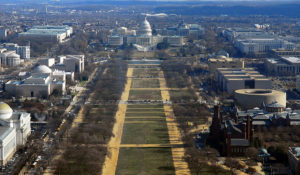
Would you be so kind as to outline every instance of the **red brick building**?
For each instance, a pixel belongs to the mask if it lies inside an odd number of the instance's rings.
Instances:
[[[219,105],[218,105],[214,107],[214,115],[210,129],[210,140],[213,140],[220,143],[220,150],[223,155],[230,156],[243,156],[245,153],[247,148],[249,147],[253,137],[253,133],[251,117],[247,115],[247,120],[245,121],[240,121],[238,117],[239,116],[229,117],[222,117],[222,116]]]

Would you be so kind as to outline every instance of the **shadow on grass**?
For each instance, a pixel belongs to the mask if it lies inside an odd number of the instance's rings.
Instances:
[[[167,132],[169,131],[165,128],[157,128],[159,129],[155,129],[155,131],[160,132]]]
[[[152,152],[159,153],[169,153],[171,156],[171,153],[170,148],[162,148],[155,150]]]
[[[176,169],[172,166],[162,166],[157,168],[160,170],[167,171],[173,171]]]

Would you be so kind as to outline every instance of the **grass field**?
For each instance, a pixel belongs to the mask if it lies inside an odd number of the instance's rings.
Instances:
[[[132,90],[130,91],[129,100],[161,100],[161,94],[160,90]]]
[[[173,91],[169,91],[170,95],[173,101],[174,99],[174,101],[181,100],[186,100],[193,99],[193,98],[197,99],[198,98],[194,96],[193,93],[192,93],[187,90],[171,90]]]
[[[127,108],[127,113],[128,113],[137,112],[135,113],[142,112],[164,112],[164,109],[162,108],[129,108],[128,110]]]
[[[154,68],[153,69],[149,68],[150,69],[134,69],[133,75],[137,77],[158,77],[159,70]]]
[[[157,114],[159,113],[148,112],[146,113],[142,113],[144,114],[138,113],[128,113],[127,112],[126,117],[133,117],[142,116],[140,117],[145,116],[146,116],[150,118],[153,117],[163,117],[166,115],[162,113]]]
[[[129,105],[126,113],[125,124],[123,129],[122,144],[150,144],[169,143],[169,138],[166,123],[165,117],[164,110],[162,105]]]
[[[164,106],[160,104],[140,104],[130,105],[130,103],[127,107],[121,142],[121,145],[129,144],[135,146],[134,144],[170,144],[169,135],[164,110]],[[120,149],[117,166],[116,175],[174,175],[175,171],[173,161],[171,148],[165,147],[162,148],[145,145],[145,148],[133,147],[127,148],[122,146]],[[141,77],[141,79],[132,79],[131,88],[159,88],[160,84],[159,80],[154,78],[159,77],[159,70],[156,68],[150,68],[148,69],[134,69],[133,76],[137,77]],[[129,100],[160,100],[162,99],[160,90],[144,89],[135,89],[130,91],[129,96]]]
[[[128,109],[138,108],[141,109],[163,109],[163,105],[159,104],[150,104],[152,105],[146,104],[137,104],[135,105],[128,105]]]
[[[198,171],[198,174],[203,175],[230,175],[233,174],[229,171],[223,169],[219,167],[210,165],[204,165],[201,169],[199,173]],[[192,175],[197,175],[197,174],[193,169],[191,172]]]
[[[161,105],[129,105],[126,115],[124,128],[123,129],[122,144],[150,144],[169,143],[169,139],[168,132],[166,124],[165,115],[163,109]]]
[[[173,164],[171,149],[169,148],[121,148],[120,151],[116,175],[173,175],[175,174]]]
[[[144,121],[145,123],[128,123],[126,122],[131,122],[134,120],[127,121],[126,119],[125,124],[123,130],[122,142],[120,143],[125,144],[165,144],[169,143],[169,139],[168,132],[166,124],[164,120],[154,119],[152,119],[150,124],[150,120]],[[139,122],[141,122],[137,120],[133,121]]]
[[[160,84],[159,86],[159,80],[157,79],[133,79],[132,82],[131,88],[159,88]]]

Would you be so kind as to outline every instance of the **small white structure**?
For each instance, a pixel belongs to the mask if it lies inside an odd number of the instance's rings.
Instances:
[[[167,39],[167,43],[171,45],[172,46],[183,46],[184,44],[183,37],[181,36],[168,36]]]
[[[136,30],[129,30],[128,28],[124,27],[120,27],[116,29],[110,31],[113,35],[128,36],[134,35],[135,37],[136,33]]]
[[[31,118],[29,113],[13,111],[7,103],[0,102],[0,165],[5,165],[7,162],[12,156],[16,151],[18,146],[22,146],[26,143],[27,139],[31,132],[31,127],[30,122]]]
[[[40,66],[41,65],[44,65],[51,68],[51,69],[56,70],[56,69],[59,70],[67,72],[80,73],[84,71],[84,64],[85,56],[83,55],[62,55],[57,57],[57,61],[56,63],[55,58],[44,58],[39,61]]]
[[[20,55],[16,54],[17,53],[14,53],[7,55],[6,59],[7,61],[7,66],[12,67],[20,65],[21,60],[20,59]]]
[[[119,33],[121,35],[126,35],[127,33],[127,28],[125,27],[121,27],[117,29],[117,33]]]
[[[115,35],[111,36],[109,36],[108,39],[108,44],[112,46],[119,46],[123,45],[123,36]]]
[[[20,55],[16,54],[16,52],[14,51],[5,51],[0,54],[1,58],[1,65],[6,66],[12,67],[20,65],[21,62]]]
[[[84,71],[84,62],[85,56],[83,55],[67,55],[65,56],[60,56],[59,58],[61,63],[59,63],[53,66],[54,69],[62,70],[67,72],[71,72],[80,73]]]
[[[59,64],[63,64],[65,59],[66,59],[66,56],[60,55],[62,56],[58,56],[57,59],[58,59],[57,62]]]
[[[43,58],[39,60],[39,64],[41,65],[45,65],[49,67],[52,67],[55,63],[55,58]]]

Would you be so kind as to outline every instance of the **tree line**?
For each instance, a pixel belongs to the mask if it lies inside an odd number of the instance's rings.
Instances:
[[[83,116],[84,115],[83,122],[75,129],[71,131],[68,135],[67,141],[63,147],[65,151],[60,160],[56,162],[56,174],[99,174],[105,159],[105,156],[109,153],[107,149],[104,145],[107,144],[112,134],[112,130],[115,120],[115,114],[118,108],[117,100],[119,100],[125,86],[127,66],[126,62],[118,60],[114,60],[103,67],[104,72],[98,79],[96,83],[92,88],[92,92],[90,104],[84,106]]]

